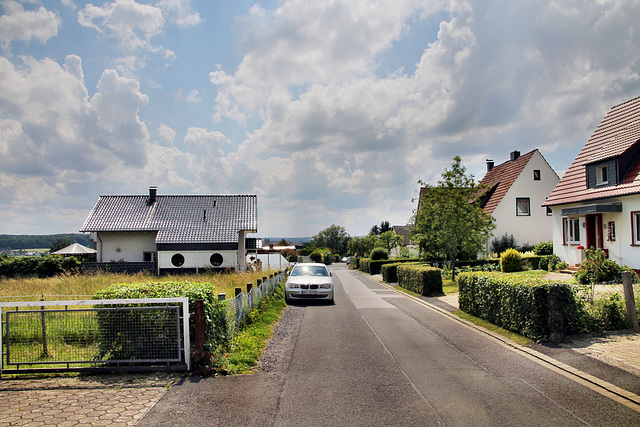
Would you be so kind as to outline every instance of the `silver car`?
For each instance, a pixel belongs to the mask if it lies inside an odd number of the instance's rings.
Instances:
[[[332,276],[326,265],[319,263],[298,263],[292,269],[287,280],[285,288],[285,297],[288,302],[300,299],[314,299],[325,300],[330,302],[334,302],[334,286]]]

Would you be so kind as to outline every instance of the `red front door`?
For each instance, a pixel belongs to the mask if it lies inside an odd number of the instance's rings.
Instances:
[[[602,214],[592,214],[586,216],[586,238],[587,248],[603,249],[603,243]]]

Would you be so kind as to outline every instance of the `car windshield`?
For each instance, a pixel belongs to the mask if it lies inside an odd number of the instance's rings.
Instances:
[[[293,270],[291,274],[293,276],[328,276],[328,273],[326,267],[320,266],[296,266]]]

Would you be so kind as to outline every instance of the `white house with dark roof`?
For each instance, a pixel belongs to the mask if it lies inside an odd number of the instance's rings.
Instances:
[[[553,230],[554,252],[570,265],[580,263],[584,252],[582,247],[603,249],[611,259],[635,269],[640,269],[640,96],[611,108],[544,204],[553,210]]]
[[[103,263],[155,263],[158,273],[180,272],[197,272],[202,269],[226,269],[245,270],[247,249],[256,249],[255,239],[248,239],[247,234],[257,232],[257,199],[255,195],[157,195],[157,187],[151,187],[147,195],[100,196],[80,231],[89,233],[97,251],[97,261]]]
[[[534,244],[552,239],[552,220],[551,213],[547,208],[542,206],[559,181],[558,175],[538,150],[535,149],[525,154],[521,155],[519,151],[511,151],[509,160],[495,167],[493,160],[487,160],[487,171],[481,182],[489,190],[481,200],[481,207],[495,219],[496,227],[493,232],[494,238],[499,238],[506,234],[514,236],[517,245]]]

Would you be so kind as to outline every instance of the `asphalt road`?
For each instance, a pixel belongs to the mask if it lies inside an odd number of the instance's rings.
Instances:
[[[332,267],[336,289],[336,305],[313,303],[289,306],[265,355],[260,374],[210,378],[187,377],[178,385],[173,387],[138,425],[347,425],[352,426],[369,425],[545,425],[640,425],[640,412],[616,401],[518,352],[494,339],[342,266]]]

